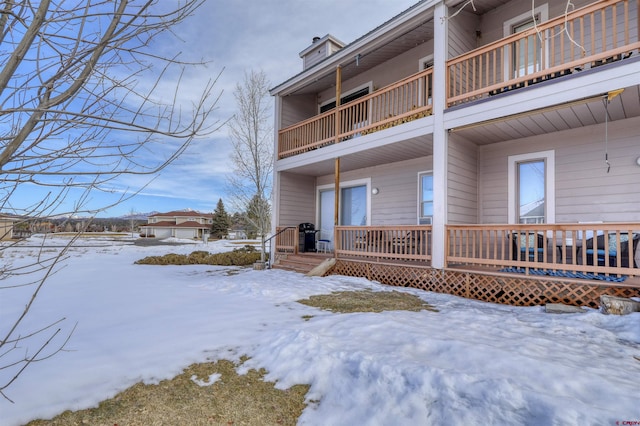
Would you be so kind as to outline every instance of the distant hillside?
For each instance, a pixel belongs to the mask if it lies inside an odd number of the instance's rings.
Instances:
[[[129,220],[133,219],[134,220],[142,220],[146,221],[149,216],[160,213],[156,211],[152,211],[150,212],[129,214],[117,217],[117,219]]]

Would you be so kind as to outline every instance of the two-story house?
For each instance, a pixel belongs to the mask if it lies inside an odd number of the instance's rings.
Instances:
[[[141,235],[147,237],[152,236],[158,238],[165,238],[172,237],[184,239],[202,239],[205,233],[208,233],[213,223],[213,215],[190,210],[174,211],[164,213],[157,213],[149,216],[147,225],[140,225],[141,231]]]
[[[609,0],[539,1],[517,0],[423,0],[347,45],[327,34],[302,51],[303,70],[270,90],[275,99],[276,157],[274,180],[274,252],[278,257],[307,250],[297,225],[309,222],[337,261],[333,273],[363,276],[393,285],[411,286],[491,301],[526,305],[553,302],[596,305],[600,293],[640,296],[640,35],[639,0]]]

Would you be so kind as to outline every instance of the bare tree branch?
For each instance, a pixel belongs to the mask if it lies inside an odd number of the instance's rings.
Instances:
[[[170,37],[176,37],[174,30],[196,11],[205,0],[63,0],[6,0],[0,6],[0,211],[23,217],[21,225],[27,226],[35,217],[43,220],[52,215],[96,214],[136,195],[136,189],[115,195],[116,200],[102,205],[93,205],[93,194],[113,192],[118,178],[127,175],[153,175],[170,165],[196,140],[206,138],[225,124],[213,116],[220,95],[213,92],[219,73],[204,83],[192,100],[185,96],[185,76],[207,63],[182,60],[178,52],[162,53]],[[64,266],[77,235],[63,247],[45,250],[45,238],[27,261],[14,262],[6,255],[0,267],[0,292],[29,290],[15,318],[0,323],[0,394],[8,400],[7,390],[32,363],[50,358],[64,348],[72,333],[64,318],[25,331],[36,302],[47,281]],[[26,202],[19,195],[36,188],[44,192],[38,200]],[[3,243],[0,247],[0,257],[12,250],[12,245]],[[16,359],[18,348],[26,352]]]
[[[237,105],[237,112],[229,124],[229,133],[233,148],[231,158],[234,165],[234,173],[227,178],[234,207],[245,214],[247,220],[254,226],[261,237],[262,245],[262,261],[264,261],[266,235],[269,231],[271,212],[269,201],[271,196],[271,182],[273,167],[273,149],[272,128],[270,124],[270,118],[271,106],[268,102],[268,81],[263,71],[252,71],[245,73],[243,82],[237,84],[234,93]]]

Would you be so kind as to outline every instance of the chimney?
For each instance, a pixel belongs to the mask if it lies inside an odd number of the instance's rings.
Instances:
[[[312,44],[302,51],[299,55],[303,60],[303,70],[305,70],[320,62],[337,51],[344,47],[344,43],[329,34],[328,34],[323,37],[314,36],[312,39]]]

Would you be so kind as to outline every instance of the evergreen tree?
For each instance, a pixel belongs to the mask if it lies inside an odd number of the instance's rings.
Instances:
[[[271,218],[270,213],[270,204],[265,198],[261,198],[257,193],[250,201],[247,207],[246,217],[248,224],[247,228],[248,238],[254,239],[257,238],[263,238],[269,230]]]
[[[220,239],[224,238],[228,235],[228,231],[231,225],[231,218],[225,209],[222,199],[219,199],[215,210],[213,214],[211,232],[212,237],[215,238]]]

